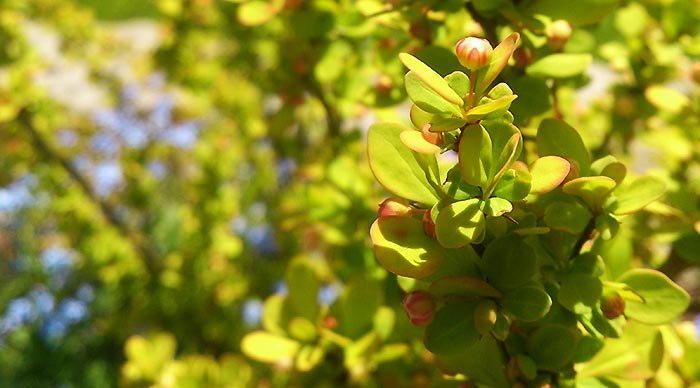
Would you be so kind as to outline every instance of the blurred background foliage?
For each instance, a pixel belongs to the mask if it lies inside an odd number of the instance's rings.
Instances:
[[[697,328],[700,237],[700,5],[697,0],[581,1],[573,5],[555,0],[522,1],[176,0],[138,1],[0,0],[0,387],[126,387],[363,386],[453,386],[458,383],[442,376],[400,307],[403,290],[375,261],[367,236],[384,192],[374,181],[366,162],[364,139],[367,126],[380,119],[407,121],[407,108],[399,52],[412,52],[444,75],[460,66],[450,52],[457,39],[474,34],[497,42],[510,31],[520,31],[525,40],[504,77],[519,96],[511,108],[527,139],[544,117],[561,117],[578,129],[595,156],[612,153],[638,174],[652,173],[670,185],[665,199],[623,224],[620,235],[598,249],[615,252],[616,257],[663,270],[692,293],[693,302],[683,321],[665,331],[666,355],[639,382],[662,387],[682,387],[700,380]],[[567,19],[575,29],[564,53],[590,54],[591,64],[552,72],[531,66],[550,53],[538,18]]]

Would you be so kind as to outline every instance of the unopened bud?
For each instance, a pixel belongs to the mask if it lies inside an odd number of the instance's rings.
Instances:
[[[435,224],[431,216],[431,212],[430,210],[426,210],[423,216],[422,223],[424,231],[424,233],[428,236],[434,239],[436,235],[435,230]]]
[[[695,83],[700,84],[700,62],[695,62],[691,67],[691,77]]]
[[[442,142],[442,133],[436,132],[431,132],[429,129],[431,128],[430,124],[427,124],[423,126],[422,131],[422,137],[428,142],[432,144],[440,146]]]
[[[388,198],[382,202],[379,206],[378,215],[379,218],[393,216],[409,216],[414,210],[410,205],[407,200],[400,198]]]
[[[375,83],[375,88],[378,94],[383,95],[387,95],[392,89],[394,85],[392,80],[389,76],[385,75],[380,75]]]
[[[432,296],[425,291],[417,290],[406,295],[403,301],[403,306],[411,323],[417,326],[424,326],[429,324],[433,319],[436,309],[436,303]]]
[[[557,20],[552,22],[547,31],[548,44],[551,49],[558,51],[562,49],[566,44],[570,38],[572,33],[572,28],[570,24],[565,20]]]
[[[459,40],[455,47],[455,52],[460,63],[470,70],[474,71],[482,68],[488,64],[493,49],[489,42],[485,39],[470,37]]]
[[[601,309],[606,318],[610,319],[614,319],[618,317],[624,313],[626,302],[618,293],[614,293],[603,300],[601,304]]]

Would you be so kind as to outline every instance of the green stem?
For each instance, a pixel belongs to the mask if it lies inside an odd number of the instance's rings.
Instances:
[[[470,90],[468,95],[468,99],[467,110],[468,111],[473,107],[474,101],[474,95],[476,80],[476,71],[472,70],[471,69],[469,78],[470,80]]]

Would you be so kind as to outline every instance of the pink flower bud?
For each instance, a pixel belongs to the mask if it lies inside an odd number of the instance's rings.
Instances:
[[[407,200],[400,198],[388,198],[382,202],[379,206],[378,215],[379,218],[383,217],[394,216],[408,216],[412,214],[414,210],[409,204]]]
[[[562,49],[566,44],[571,36],[572,32],[572,28],[570,24],[565,20],[557,20],[552,22],[547,31],[548,44],[551,49],[558,51]]]
[[[424,326],[429,324],[432,320],[436,310],[436,303],[430,294],[424,291],[418,290],[406,295],[403,301],[403,306],[411,323],[417,326]]]
[[[456,54],[460,63],[470,70],[474,71],[482,68],[488,64],[493,48],[487,40],[473,37],[467,37],[469,38],[464,38],[457,42],[455,49]]]

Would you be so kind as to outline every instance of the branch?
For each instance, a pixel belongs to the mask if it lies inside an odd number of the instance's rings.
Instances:
[[[579,255],[584,244],[592,237],[595,226],[595,217],[592,217],[588,222],[584,230],[579,238],[576,242],[571,253],[570,260],[574,258]]]
[[[310,91],[321,103],[326,113],[326,118],[328,130],[328,134],[333,138],[336,138],[340,134],[341,120],[340,114],[326,97],[319,82],[311,76],[308,83],[309,85]]]
[[[89,182],[76,168],[72,163],[46,141],[32,124],[31,115],[25,108],[18,114],[18,121],[22,127],[26,130],[30,137],[32,142],[39,153],[45,155],[48,160],[58,163],[60,166],[81,189],[88,199],[96,204],[105,220],[127,238],[141,255],[144,263],[150,274],[157,274],[160,270],[158,262],[158,255],[155,249],[145,238],[139,231],[134,230],[127,224],[120,219],[115,209],[108,203],[99,198]]]

